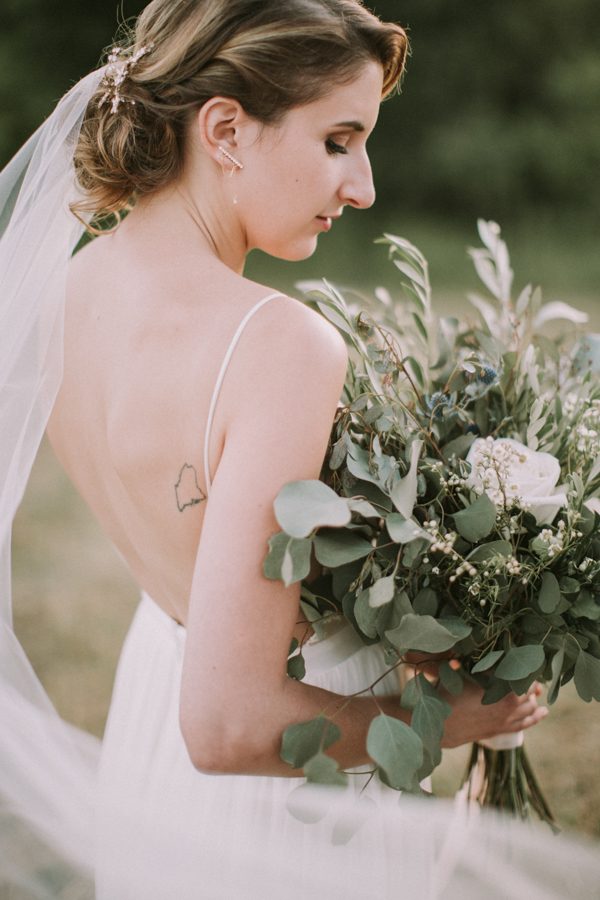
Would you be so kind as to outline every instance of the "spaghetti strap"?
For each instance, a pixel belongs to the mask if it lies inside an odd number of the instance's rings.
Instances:
[[[263,298],[248,311],[241,321],[231,341],[224,358],[216,381],[212,396],[207,420],[204,445],[204,470],[207,495],[210,493],[211,485],[208,456],[210,436],[217,401],[228,365],[238,341],[247,323],[256,311],[273,298],[285,295],[275,292]]]

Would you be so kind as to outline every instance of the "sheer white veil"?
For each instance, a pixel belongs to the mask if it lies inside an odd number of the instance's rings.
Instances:
[[[104,73],[104,68],[88,74],[67,93],[47,119],[0,174],[0,805],[3,846],[11,835],[11,859],[16,859],[17,821],[32,823],[51,840],[60,835],[61,851],[82,865],[89,861],[90,820],[92,776],[98,754],[98,742],[60,721],[15,635],[12,622],[11,579],[11,523],[19,505],[61,381],[64,302],[68,262],[84,228],[68,208],[78,197],[74,176],[73,155],[84,112]],[[34,847],[30,844],[27,855],[31,862]]]
[[[92,897],[94,798],[99,742],[60,720],[13,632],[11,604],[11,529],[62,378],[64,297],[68,262],[84,228],[68,209],[78,196],[73,169],[73,154],[84,112],[105,70],[95,71],[76,84],[0,175],[0,889],[10,886],[12,897]],[[413,896],[455,898],[505,897],[578,898],[597,896],[600,870],[599,855],[582,841],[557,839],[521,825],[484,815],[468,818],[455,806],[406,800],[399,806],[395,797],[376,813],[391,842],[396,887],[385,897]],[[361,850],[361,834],[373,817],[365,821],[360,805],[326,791],[304,794],[310,807],[307,817],[334,816],[337,837],[344,831],[348,842],[332,841],[313,865],[296,853],[302,842],[280,847],[267,821],[254,821],[245,829],[246,843],[233,846],[226,811],[215,825],[215,845],[198,849],[191,835],[160,833],[156,856],[157,877],[166,877],[170,897],[301,898],[320,894],[330,900],[385,896],[362,891],[372,862]],[[206,880],[190,886],[191,871],[197,872],[198,853],[207,853]],[[163,856],[174,841],[180,865],[165,876]],[[339,892],[340,866],[356,876],[354,892]],[[299,880],[298,862],[306,864]],[[127,810],[134,823],[137,811]]]

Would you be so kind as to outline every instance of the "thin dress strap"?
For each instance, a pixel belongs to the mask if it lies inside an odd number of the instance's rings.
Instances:
[[[211,431],[217,402],[226,371],[237,343],[247,323],[253,315],[256,312],[266,303],[276,297],[285,296],[279,293],[273,293],[262,299],[247,312],[241,321],[231,341],[222,363],[214,388],[209,409],[206,428],[204,446],[204,466],[205,482],[208,494],[210,493],[211,483],[208,460],[210,435]]]

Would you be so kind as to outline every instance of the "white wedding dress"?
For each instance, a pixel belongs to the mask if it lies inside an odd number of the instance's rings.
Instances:
[[[320,855],[332,853],[332,823],[328,818],[322,823],[303,824],[291,814],[286,801],[304,780],[297,778],[205,774],[196,770],[190,761],[179,727],[179,698],[186,629],[167,616],[150,597],[144,594],[126,639],[118,669],[101,756],[98,798],[96,883],[98,900],[147,900],[284,896],[291,866],[300,896],[307,896],[301,882],[320,868]],[[306,681],[344,696],[365,689],[387,670],[380,646],[365,647],[349,624],[343,624],[324,640],[305,644]],[[384,864],[393,854],[380,827],[361,838],[361,850],[372,861],[358,884],[356,868],[343,862],[354,850],[338,846],[340,888],[345,896],[397,896],[400,883],[407,887],[407,877]],[[260,301],[244,317],[227,350],[213,393],[206,430],[204,467],[207,487],[210,494],[207,450],[215,408],[225,372],[246,323],[265,303],[280,295],[273,294]],[[400,796],[373,778],[363,794],[376,800],[384,793]],[[376,686],[379,694],[398,692],[400,686],[393,671]],[[369,775],[351,775],[349,793],[358,796],[369,780]],[[277,857],[287,862],[278,873]]]

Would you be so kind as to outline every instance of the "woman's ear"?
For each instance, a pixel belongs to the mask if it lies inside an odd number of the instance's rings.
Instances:
[[[249,125],[249,119],[239,102],[233,99],[216,96],[212,98],[205,103],[197,113],[197,132],[203,147],[212,159],[220,163],[223,155],[221,147],[231,154],[237,156],[240,146],[244,144],[243,136]]]

